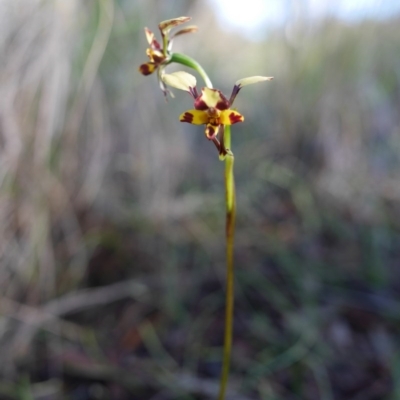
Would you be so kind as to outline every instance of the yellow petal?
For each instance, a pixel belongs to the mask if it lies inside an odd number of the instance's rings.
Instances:
[[[210,140],[214,138],[217,134],[218,133],[219,125],[217,125],[207,124],[205,131],[205,133],[206,137]]]
[[[235,124],[239,122],[243,122],[244,121],[244,117],[238,112],[234,110],[228,109],[229,110],[225,110],[221,111],[220,117],[220,121],[222,125],[231,125]]]
[[[143,75],[148,75],[152,74],[157,67],[157,64],[150,62],[148,63],[147,63],[140,65],[139,70]]]
[[[180,71],[169,74],[164,74],[162,77],[163,81],[168,85],[176,88],[182,90],[190,92],[190,88],[195,88],[196,86],[196,78],[192,75],[184,71]]]
[[[164,35],[168,33],[172,28],[188,21],[191,20],[191,17],[187,17],[183,16],[181,17],[180,17],[163,21],[159,24],[159,28],[160,30]]]
[[[263,81],[269,81],[273,79],[273,77],[255,76],[251,76],[253,77],[249,77],[238,80],[238,81],[234,84],[240,88],[247,85],[257,83]]]
[[[189,123],[198,125],[207,124],[208,120],[208,116],[206,112],[205,111],[197,110],[192,110],[194,109],[185,112],[185,113],[181,114],[179,118],[181,122],[187,122]]]

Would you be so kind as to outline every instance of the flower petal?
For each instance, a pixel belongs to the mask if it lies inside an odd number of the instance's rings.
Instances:
[[[195,110],[189,110],[182,114],[181,114],[179,118],[181,122],[187,122],[193,124],[200,125],[209,123],[208,122],[208,116],[206,112],[205,111]]]
[[[227,110],[221,111],[220,118],[221,124],[224,125],[232,125],[244,121],[244,116],[242,115],[238,112],[234,110],[229,109]]]
[[[151,48],[157,50],[161,50],[161,47],[157,40],[156,41],[155,36],[153,32],[146,27],[147,28],[144,28],[147,40]]]
[[[225,96],[222,93],[222,92],[216,89],[211,89],[206,87],[202,89],[202,93],[195,101],[195,108],[199,110],[205,110],[209,108],[216,108],[219,110],[224,110],[229,108],[229,103]]]
[[[165,35],[174,27],[191,20],[191,17],[187,17],[183,16],[181,17],[180,17],[163,21],[159,24],[159,28],[162,34]]]
[[[152,62],[150,62],[140,65],[139,70],[142,74],[146,76],[152,74],[155,70],[157,68],[157,64],[156,64]]]
[[[235,84],[233,88],[231,96],[229,100],[229,106],[231,107],[237,95],[242,87],[251,84],[257,83],[263,81],[268,81],[273,79],[273,77],[255,76],[251,76],[253,77],[249,77],[238,80]]]
[[[150,61],[155,63],[158,64],[165,60],[166,58],[161,50],[154,50],[150,48],[149,47],[146,51],[147,56],[149,57]]]
[[[189,26],[180,30],[179,30],[172,35],[171,35],[170,39],[172,40],[176,36],[188,33],[193,33],[198,31],[198,27],[194,25],[190,26]]]
[[[219,125],[217,125],[207,124],[205,131],[205,134],[208,139],[211,140],[217,135],[219,127]]]
[[[240,88],[246,85],[257,83],[263,81],[269,81],[273,79],[273,77],[255,76],[251,76],[253,77],[249,77],[238,80],[235,84],[239,88]]]
[[[192,89],[196,87],[196,78],[192,75],[184,71],[179,71],[169,74],[164,74],[162,78],[164,82],[168,85],[176,88],[181,90],[188,91],[190,94]]]

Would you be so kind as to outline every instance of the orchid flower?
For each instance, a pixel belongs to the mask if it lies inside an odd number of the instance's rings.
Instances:
[[[234,86],[229,101],[220,90],[205,87],[201,89],[201,93],[199,96],[196,86],[196,78],[190,74],[183,71],[179,71],[171,74],[164,74],[162,78],[165,83],[175,88],[189,92],[194,99],[194,108],[183,113],[179,118],[181,122],[186,122],[197,125],[206,125],[205,132],[207,139],[213,141],[219,151],[220,155],[225,156],[230,150],[226,149],[223,142],[223,130],[219,128],[226,125],[232,125],[244,121],[244,116],[237,111],[231,108],[236,97],[242,87],[247,85],[264,81],[272,80],[272,77],[256,76],[246,78],[238,80]],[[221,143],[217,138],[218,132],[221,132]]]
[[[162,79],[163,71],[166,65],[168,65],[171,61],[171,56],[172,40],[177,36],[183,34],[197,31],[197,26],[188,26],[177,31],[174,34],[170,35],[171,29],[190,20],[190,17],[179,17],[161,22],[158,26],[161,33],[162,41],[162,46],[157,40],[153,32],[146,27],[145,29],[145,33],[149,46],[146,51],[149,61],[139,66],[139,72],[146,76],[151,74],[157,70],[158,72],[158,79],[162,90],[166,95],[167,89]]]

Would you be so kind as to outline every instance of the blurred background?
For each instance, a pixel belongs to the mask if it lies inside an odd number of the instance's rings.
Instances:
[[[145,25],[158,34],[159,21],[183,15],[191,15],[200,32],[176,38],[173,50],[195,57],[205,68],[216,86],[229,96],[235,80],[252,75],[275,76],[274,81],[243,88],[234,104],[247,120],[232,129],[238,203],[235,258],[236,274],[236,303],[230,400],[266,399],[271,400],[400,400],[400,1],[250,0],[240,2],[224,0],[1,0],[0,11],[0,400],[62,399],[173,400],[216,399],[221,362],[224,306],[225,261],[223,164],[201,128],[178,122],[179,113],[193,107],[189,95],[175,90],[175,100],[165,101],[154,75],[143,77],[137,67],[146,61]],[[172,65],[168,71],[183,69]]]

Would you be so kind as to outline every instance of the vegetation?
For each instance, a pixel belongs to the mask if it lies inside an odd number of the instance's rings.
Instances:
[[[146,47],[142,26],[155,29],[159,21],[179,15],[191,15],[202,34],[173,44],[176,49],[191,55],[193,48],[219,88],[228,93],[236,79],[261,73],[275,76],[274,84],[241,93],[235,104],[247,120],[231,133],[236,158],[237,220],[235,245],[236,285],[234,340],[228,399],[280,399],[341,400],[396,399],[400,397],[400,271],[398,267],[400,256],[400,32],[398,20],[370,21],[349,25],[332,19],[316,24],[292,24],[257,42],[248,42],[237,33],[221,31],[202,2],[116,1],[68,1],[10,0],[1,5],[0,211],[0,399],[215,399],[218,388],[223,332],[225,274],[223,168],[211,144],[204,140],[203,129],[180,123],[175,117],[187,109],[187,98],[177,92],[175,101],[166,103],[156,84],[137,73]]]

